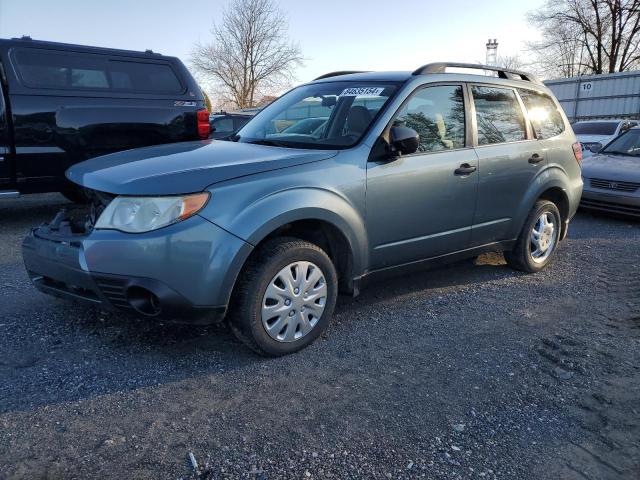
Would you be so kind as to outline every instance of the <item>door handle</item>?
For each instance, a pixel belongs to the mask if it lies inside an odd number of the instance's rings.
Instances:
[[[528,162],[531,164],[537,164],[543,161],[544,159],[544,157],[536,153],[529,158]]]
[[[463,163],[459,168],[454,171],[455,175],[468,175],[476,171],[477,169],[478,168],[467,163]]]

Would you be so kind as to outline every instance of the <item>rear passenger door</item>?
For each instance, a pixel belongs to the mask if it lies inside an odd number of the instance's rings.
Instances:
[[[477,246],[507,239],[508,233],[523,197],[537,174],[546,162],[547,149],[544,145],[536,142],[526,122],[522,103],[515,89],[501,86],[477,85],[469,85],[472,102],[472,116],[475,148],[479,161],[479,177],[478,197],[470,246]]]

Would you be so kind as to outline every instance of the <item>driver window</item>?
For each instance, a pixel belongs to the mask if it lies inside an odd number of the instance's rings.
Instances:
[[[393,126],[404,126],[414,129],[420,137],[418,152],[431,152],[456,149],[465,147],[465,119],[464,98],[462,86],[435,86],[423,88],[411,96],[409,100],[398,113],[393,122]]]

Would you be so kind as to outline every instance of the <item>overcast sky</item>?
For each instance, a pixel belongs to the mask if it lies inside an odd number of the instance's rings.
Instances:
[[[380,0],[355,1],[341,0],[276,0],[289,17],[291,39],[300,44],[307,63],[297,71],[298,81],[303,82],[330,71],[354,69],[359,70],[412,70],[425,63],[444,60],[471,62],[484,62],[487,38],[498,38],[500,55],[511,55],[520,53],[525,41],[537,38],[534,30],[528,27],[524,14],[542,3],[538,0],[524,2],[509,0],[476,1]],[[178,56],[188,65],[189,54],[195,41],[208,41],[213,23],[221,18],[221,12],[227,2],[222,0],[192,0],[185,2],[155,0],[0,0],[0,38],[27,35],[39,39],[138,50],[152,49],[163,54]]]

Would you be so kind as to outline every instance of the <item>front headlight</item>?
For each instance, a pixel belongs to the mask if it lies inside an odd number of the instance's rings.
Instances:
[[[142,233],[158,229],[186,219],[194,215],[205,206],[211,195],[207,192],[190,195],[155,197],[138,197],[120,196],[115,198],[102,213],[95,225],[95,229],[112,229],[130,233]]]

